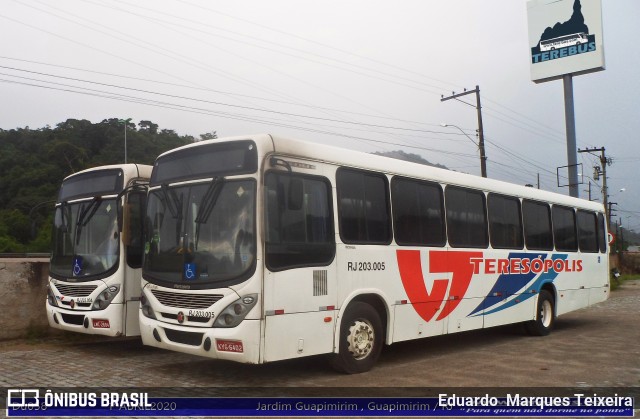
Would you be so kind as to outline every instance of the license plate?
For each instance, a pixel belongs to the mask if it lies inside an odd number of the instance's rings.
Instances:
[[[241,353],[243,352],[243,345],[242,341],[230,340],[216,340],[216,347],[218,351]]]
[[[93,327],[94,328],[110,328],[110,323],[108,319],[92,319]]]

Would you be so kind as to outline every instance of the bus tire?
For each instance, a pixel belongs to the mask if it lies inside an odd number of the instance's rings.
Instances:
[[[382,323],[379,314],[371,305],[361,302],[353,302],[346,310],[341,323],[339,346],[339,352],[333,355],[332,364],[336,370],[349,374],[354,374],[369,371],[378,359],[382,349],[383,339],[383,332]]]
[[[554,299],[550,292],[546,290],[541,290],[538,296],[538,300],[536,314],[536,318],[525,323],[526,331],[533,336],[544,336],[548,335],[554,326],[555,318],[555,308]]]

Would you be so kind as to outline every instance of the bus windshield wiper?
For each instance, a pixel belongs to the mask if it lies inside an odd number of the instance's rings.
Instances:
[[[78,218],[76,224],[76,244],[78,244],[80,239],[80,235],[82,227],[86,226],[91,219],[97,211],[100,205],[101,197],[94,197],[87,206],[83,209]]]
[[[94,197],[87,207],[83,209],[83,210],[78,219],[78,225],[85,227],[95,214],[96,213],[101,201],[101,197]]]
[[[68,207],[68,205],[67,201],[62,201],[59,208],[61,213],[61,222],[64,233],[68,233],[69,229],[68,230],[68,225],[67,218],[65,212]]]
[[[176,221],[176,243],[179,243],[181,235],[183,215],[182,217],[183,206],[181,197],[180,200],[177,195],[173,189],[169,189],[168,185],[166,183],[161,185],[161,190],[163,194],[167,207],[172,216]]]
[[[199,238],[200,228],[202,224],[206,224],[223,188],[225,179],[221,176],[219,177],[214,177],[208,187],[207,190],[200,203],[200,209],[195,219],[196,226],[195,239],[195,246],[197,249]]]
[[[161,189],[166,205],[174,219],[181,218],[180,215],[182,209],[182,205],[179,205],[178,199],[174,191],[169,189],[168,184],[162,184]]]

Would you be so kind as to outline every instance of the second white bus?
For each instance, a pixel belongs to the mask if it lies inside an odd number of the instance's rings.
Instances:
[[[151,166],[135,164],[124,164],[98,167],[82,171],[65,178],[60,189],[55,211],[50,266],[50,276],[46,306],[48,320],[51,327],[68,331],[111,336],[139,336],[139,323],[138,318],[142,259],[143,253],[142,230],[142,218],[146,201],[146,187],[151,174]]]
[[[532,334],[545,335],[552,329],[556,316],[605,300],[609,292],[607,247],[603,205],[597,203],[489,179],[363,153],[267,135],[260,135],[204,141],[167,152],[157,158],[151,178],[145,225],[145,250],[140,322],[142,341],[147,345],[214,358],[249,363],[259,363],[329,353],[336,368],[349,374],[367,371],[374,365],[384,344],[519,322]]]

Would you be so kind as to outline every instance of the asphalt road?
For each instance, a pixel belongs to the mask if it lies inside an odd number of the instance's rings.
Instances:
[[[179,392],[199,388],[222,395],[279,394],[290,395],[301,391],[321,395],[372,395],[422,394],[429,389],[448,388],[489,388],[510,389],[553,388],[557,390],[581,388],[588,392],[600,387],[624,395],[640,395],[640,280],[628,281],[605,302],[558,318],[554,331],[547,337],[533,337],[526,335],[518,325],[444,336],[397,344],[385,348],[377,365],[370,372],[356,375],[346,375],[334,372],[323,357],[314,357],[262,365],[244,365],[171,352],[143,346],[139,339],[109,340],[92,338],[64,339],[42,342],[13,341],[0,343],[0,387],[11,388],[56,387],[125,387],[164,388]]]

